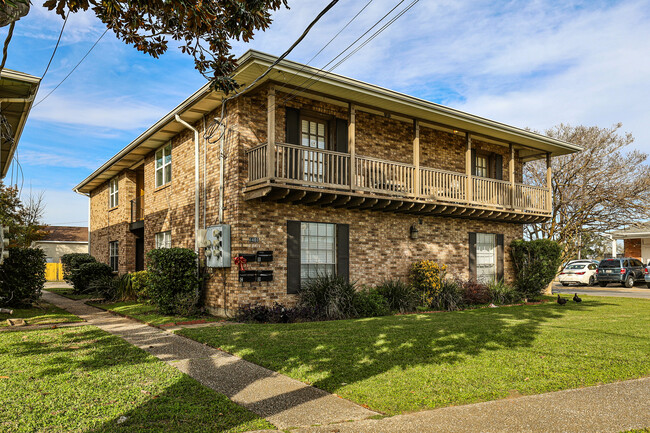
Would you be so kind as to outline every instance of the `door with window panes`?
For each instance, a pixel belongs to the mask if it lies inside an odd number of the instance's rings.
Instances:
[[[479,282],[486,283],[496,280],[497,272],[497,250],[496,235],[494,234],[482,233],[476,233],[476,267],[477,279]]]
[[[327,149],[327,125],[325,121],[307,118],[301,119],[301,144],[306,147],[323,150]],[[323,183],[324,163],[324,154],[319,152],[305,150],[303,153],[303,158],[302,162],[303,166],[303,180],[310,182],[319,183]]]

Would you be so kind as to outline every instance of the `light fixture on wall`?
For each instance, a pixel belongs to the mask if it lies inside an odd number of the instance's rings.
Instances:
[[[413,240],[418,239],[419,235],[419,230],[417,227],[416,223],[413,223],[410,227],[410,238]]]

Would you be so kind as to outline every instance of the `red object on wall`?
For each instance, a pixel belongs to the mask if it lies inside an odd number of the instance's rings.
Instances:
[[[234,260],[236,265],[238,265],[241,271],[244,271],[245,269],[244,265],[247,263],[247,259],[241,256],[237,256]]]

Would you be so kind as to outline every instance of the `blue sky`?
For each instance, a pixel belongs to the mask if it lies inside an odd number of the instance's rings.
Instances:
[[[650,1],[488,1],[422,0],[382,34],[335,70],[336,72],[516,126],[543,130],[560,123],[609,126],[622,121],[624,130],[637,138],[633,146],[650,154],[650,132],[647,123],[650,94],[650,57],[647,44],[650,39]],[[172,47],[157,61],[120,42],[109,31],[85,61],[53,94],[33,108],[17,150],[22,173],[14,167],[12,181],[23,185],[23,193],[45,191],[46,204],[45,223],[80,225],[87,224],[87,199],[71,191],[75,185],[205,82],[190,58]],[[41,76],[53,50],[63,20],[35,2],[28,16],[18,22],[10,46],[6,67]],[[105,29],[91,13],[71,15],[52,65],[41,85],[36,101],[40,101],[75,65]],[[249,44],[233,41],[233,51],[237,56],[252,48],[278,55],[288,47],[329,0],[289,1],[291,9],[277,12],[272,27]],[[305,63],[369,0],[343,0],[325,16],[288,58]],[[311,65],[322,66],[396,4],[398,0],[375,0]],[[8,27],[0,29],[0,40],[4,41]]]

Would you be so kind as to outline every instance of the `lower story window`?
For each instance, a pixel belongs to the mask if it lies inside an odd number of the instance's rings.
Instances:
[[[109,242],[109,263],[112,270],[116,272],[118,271],[118,267],[119,249],[118,247],[119,245],[118,241],[111,241],[113,242]]]
[[[155,238],[156,244],[156,248],[171,248],[171,231],[166,231],[162,232],[156,233]]]
[[[336,274],[336,224],[301,222],[301,229],[300,253],[301,264],[300,271],[301,283],[320,276]]]
[[[496,234],[481,233],[477,233],[476,244],[476,276],[478,281],[484,283],[488,283],[497,279],[497,249]]]

